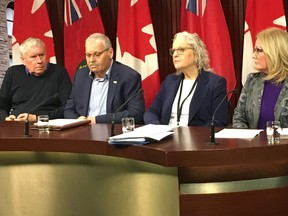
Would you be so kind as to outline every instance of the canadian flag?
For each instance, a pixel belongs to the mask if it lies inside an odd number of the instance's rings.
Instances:
[[[284,10],[283,0],[260,0],[262,1],[256,0],[247,0],[246,7],[246,12],[244,32],[243,60],[242,67],[242,84],[244,85],[246,81],[247,77],[249,73],[253,72],[252,61],[253,48],[255,44],[256,38],[257,33],[262,30],[266,28],[274,26],[279,28],[286,29],[286,22]]]
[[[148,107],[153,100],[160,87],[159,70],[156,43],[154,33],[149,7],[148,0],[122,0],[118,2],[118,20],[116,44],[116,60],[129,66],[139,72],[142,78],[142,85],[144,90],[145,106]]]
[[[54,47],[53,36],[45,0],[16,0],[14,4],[14,15],[12,45],[12,52],[13,64],[21,64],[22,62],[20,58],[19,46],[23,41],[29,37],[35,37],[41,39],[45,43],[47,52],[46,54],[49,61],[55,63],[56,63],[56,60]]]
[[[205,44],[209,53],[211,67],[214,69],[215,73],[220,75],[227,80],[227,90],[229,91],[235,88],[236,84],[235,72],[232,51],[230,41],[230,37],[225,18],[222,8],[220,0],[181,0],[181,31],[187,31],[193,33],[197,33],[201,38]]]
[[[97,0],[65,0],[64,9],[64,47],[64,58],[65,66],[71,78],[72,78],[77,68],[81,67],[86,65],[85,56],[85,41],[88,36],[93,33],[105,33],[100,13]]]

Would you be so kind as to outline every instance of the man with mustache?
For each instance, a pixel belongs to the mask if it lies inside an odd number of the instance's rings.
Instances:
[[[143,94],[138,94],[130,100],[131,97],[142,88],[141,75],[131,68],[123,64],[113,60],[114,51],[112,47],[110,39],[106,35],[98,33],[94,33],[87,38],[85,42],[85,53],[87,66],[76,71],[73,82],[72,90],[64,111],[65,118],[89,119],[93,123],[111,123],[113,119],[116,123],[120,123],[123,117],[134,117],[136,123],[143,123],[143,115],[145,110]],[[129,101],[122,109],[118,110],[128,99]]]

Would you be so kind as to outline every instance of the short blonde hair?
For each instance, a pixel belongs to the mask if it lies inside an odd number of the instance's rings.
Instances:
[[[288,36],[287,32],[279,28],[272,27],[261,31],[256,36],[260,43],[265,55],[267,60],[268,72],[264,79],[271,81],[277,84],[282,82],[287,79],[288,71]]]
[[[23,56],[27,51],[29,49],[32,47],[37,46],[43,46],[46,53],[46,48],[45,44],[41,39],[32,37],[30,37],[28,38],[19,46],[20,56],[23,57]]]
[[[208,52],[205,45],[202,41],[197,33],[189,33],[185,31],[174,34],[173,42],[178,38],[184,38],[184,39],[192,49],[197,60],[196,61],[197,69],[200,71],[202,68],[207,71],[213,71],[213,70],[210,66]]]

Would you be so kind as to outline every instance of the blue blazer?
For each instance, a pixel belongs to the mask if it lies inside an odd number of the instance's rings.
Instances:
[[[109,82],[107,101],[106,106],[107,114],[103,115],[96,116],[96,123],[111,123],[114,113],[114,112],[139,90],[142,88],[142,83],[140,74],[131,68],[121,63],[114,61],[112,65],[110,73]],[[90,71],[88,67],[87,67],[77,70],[74,76],[73,84],[71,93],[64,110],[64,118],[77,118],[80,116],[87,116],[88,112],[90,97],[92,82],[92,80],[89,76]],[[143,123],[143,115],[145,111],[145,106],[143,94],[140,94],[128,102],[126,106],[119,110],[119,112],[115,113],[115,122],[120,123],[122,118],[127,116],[134,117],[136,123]]]
[[[211,124],[212,116],[215,110],[222,100],[224,98],[223,104],[219,107],[218,111],[216,112],[214,121],[216,126],[223,126],[227,125],[228,121],[228,102],[227,97],[225,98],[227,94],[226,85],[226,81],[224,78],[213,73],[202,70],[199,76],[198,83],[195,90],[194,94],[190,103],[189,114],[188,126],[208,126]],[[179,87],[180,83],[183,78],[183,74],[178,75],[174,74],[169,74],[162,84],[159,92],[155,98],[152,104],[146,111],[144,115],[144,120],[145,124],[169,124],[172,108],[173,103]]]

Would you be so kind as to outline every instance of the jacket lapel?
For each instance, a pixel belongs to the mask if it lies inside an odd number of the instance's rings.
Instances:
[[[251,101],[251,103],[254,103],[253,108],[253,118],[252,122],[251,127],[256,128],[257,128],[260,114],[261,104],[263,93],[264,85],[264,81],[262,77],[262,76],[258,79],[256,79],[256,81],[254,85],[253,86],[254,90],[251,89],[252,94],[256,94],[255,95],[251,97],[257,100],[255,101]]]
[[[84,76],[81,82],[83,87],[83,95],[81,95],[80,101],[84,100],[83,101],[83,103],[82,103],[84,107],[83,108],[84,112],[85,110],[86,115],[88,115],[88,110],[90,98],[91,92],[91,88],[93,80],[89,78],[87,78],[89,75],[90,71],[87,66],[87,70],[86,68],[85,72],[84,71],[82,72],[85,73],[85,77]]]
[[[181,80],[183,79],[184,75],[182,74],[178,75],[175,75],[175,80],[173,80],[169,83],[167,83],[167,92],[165,95],[165,99],[163,99],[165,105],[164,106],[162,116],[162,122],[165,124],[169,124],[170,121],[173,104],[179,88]]]
[[[107,99],[107,105],[106,110],[107,108],[107,113],[111,113],[113,108],[112,105],[113,100],[115,96],[116,89],[117,89],[119,71],[114,69],[115,65],[115,63],[113,63],[111,68],[109,80],[108,94]]]
[[[207,74],[206,73],[208,72],[201,71],[201,72],[199,75],[198,82],[193,96],[190,105],[189,116],[189,120],[188,124],[190,124],[190,123],[199,109],[204,99],[208,89],[206,86],[208,82]]]
[[[281,113],[284,111],[285,112],[287,112],[288,111],[286,107],[287,107],[288,101],[287,95],[288,87],[288,83],[286,82],[285,82],[281,90],[278,98],[276,103],[275,110],[275,115],[274,113],[275,120],[280,120]]]

